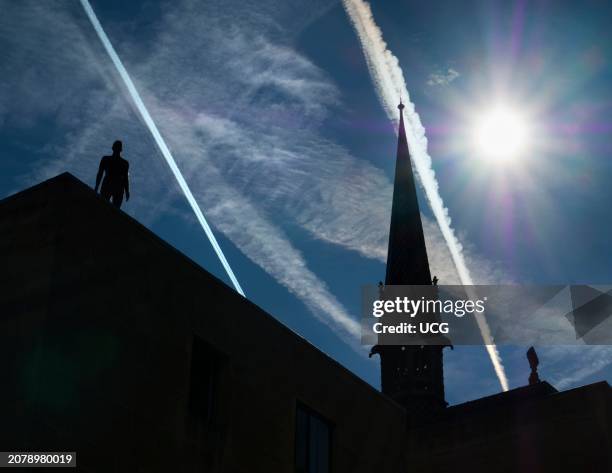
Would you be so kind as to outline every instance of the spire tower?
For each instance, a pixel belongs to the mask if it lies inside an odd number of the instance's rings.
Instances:
[[[431,285],[432,281],[429,265],[411,160],[405,128],[403,114],[404,104],[400,101],[398,108],[400,113],[396,162],[386,272],[385,285]],[[405,407],[411,420],[418,421],[433,417],[446,406],[443,379],[443,346],[399,346],[377,345],[372,348],[370,355],[379,354],[381,362],[381,377],[382,391]]]

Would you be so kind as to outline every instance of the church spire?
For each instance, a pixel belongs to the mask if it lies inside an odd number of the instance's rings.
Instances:
[[[398,107],[400,114],[393,197],[385,281],[387,285],[431,285],[431,279],[418,202],[415,181],[412,170],[412,164],[405,130],[403,113],[404,105],[401,101]]]
[[[429,266],[411,161],[404,123],[403,110],[405,105],[400,101],[399,107],[400,114],[392,209],[391,216],[386,274],[386,285],[437,285],[437,278],[432,282]],[[406,408],[410,423],[418,422],[435,417],[445,406],[443,376],[443,345],[411,345],[405,346],[377,345],[372,348],[370,355],[379,354],[381,363],[381,390]]]

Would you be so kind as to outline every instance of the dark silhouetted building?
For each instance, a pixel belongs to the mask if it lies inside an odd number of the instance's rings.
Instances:
[[[401,448],[405,434],[405,415],[403,409],[153,234],[143,226],[96,195],[93,190],[69,174],[64,174],[0,201],[0,259],[3,265],[0,298],[0,355],[3,379],[0,391],[0,445],[3,451],[76,451],[78,471],[101,472],[400,472],[406,471],[406,452]]]
[[[612,471],[612,395],[609,383],[601,382],[563,392],[559,392],[547,382],[540,382],[458,405],[448,407],[441,419],[408,429],[409,468],[416,472],[442,473],[455,471],[462,472],[536,473],[571,472],[608,473]]]

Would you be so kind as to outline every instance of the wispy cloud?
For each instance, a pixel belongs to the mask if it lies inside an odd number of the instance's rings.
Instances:
[[[253,261],[304,302],[319,319],[340,330],[353,343],[358,334],[356,314],[350,315],[321,279],[310,269],[305,257],[290,241],[278,220],[303,228],[310,236],[384,262],[386,254],[392,185],[381,169],[351,155],[346,149],[320,136],[319,129],[330,109],[339,103],[339,91],[326,74],[279,37],[280,27],[266,18],[244,25],[226,24],[224,16],[202,8],[195,2],[181,2],[157,26],[156,48],[146,55],[126,38],[117,38],[117,47],[196,196],[214,225]],[[55,159],[42,161],[29,179],[38,180],[68,169],[88,182],[92,180],[96,164],[83,157],[99,155],[117,137],[124,137],[126,155],[133,163],[133,201],[128,209],[140,219],[151,222],[159,212],[173,212],[173,200],[180,197],[170,174],[158,157],[145,128],[133,117],[131,106],[92,31],[88,30],[78,10],[57,8],[50,17],[39,2],[23,4],[18,12],[23,18],[53,18],[30,26],[36,34],[21,39],[32,31],[11,29],[13,50],[36,56],[38,73],[49,75],[51,85],[32,83],[18,98],[32,100],[32,110],[14,112],[38,117],[57,109],[66,119],[61,125],[70,131],[64,140],[57,140],[50,151]],[[457,281],[450,257],[437,227],[425,219],[428,248],[434,271],[445,282]],[[52,92],[68,79],[73,99]],[[38,49],[44,43],[51,46],[52,56],[41,56]],[[45,95],[45,100],[27,95],[36,90]],[[40,101],[45,109],[35,109]],[[77,71],[78,80],[70,81]]]
[[[581,384],[589,377],[596,374],[611,364],[612,364],[612,347],[608,346],[586,346],[564,346],[544,347],[538,348],[539,357],[541,361],[541,378],[548,380],[559,389],[567,389]]]
[[[87,43],[88,35],[83,32],[73,15],[75,5],[55,1],[41,2],[25,0],[21,2],[3,2],[0,18],[0,47],[3,52],[0,67],[3,79],[0,83],[0,124],[23,129],[35,125],[37,121],[52,118],[66,125],[76,125],[82,108],[98,98],[98,93],[113,84],[104,80],[110,68],[98,56]]]
[[[449,68],[444,72],[435,72],[430,74],[427,81],[427,85],[432,87],[437,86],[447,86],[461,75],[453,68]]]
[[[328,104],[336,100],[337,91],[316,66],[288,46],[271,43],[263,31],[225,30],[208,17],[207,12],[195,10],[195,2],[185,2],[163,19],[157,48],[143,60],[134,60],[136,50],[123,43],[126,61],[144,98],[192,187],[216,226],[246,255],[295,295],[322,321],[330,325],[353,344],[360,334],[358,323],[311,270],[301,252],[293,246],[283,231],[252,198],[250,176],[242,173],[263,162],[276,166],[293,164],[286,160],[296,159],[295,153],[285,149],[283,143],[287,137],[278,135],[289,113],[295,112],[302,119],[296,121],[296,132],[303,126],[320,121]],[[95,67],[88,68],[83,81],[71,91],[73,97],[87,98],[84,108],[72,110],[84,125],[72,129],[64,144],[56,147],[57,159],[42,162],[34,174],[36,180],[67,169],[89,181],[96,166],[82,156],[94,156],[118,135],[125,138],[127,155],[133,162],[135,189],[147,190],[146,194],[136,191],[131,213],[152,217],[149,207],[152,195],[157,202],[177,198],[175,185],[170,196],[165,189],[168,173],[159,167],[150,138],[129,112],[130,105],[114,82],[112,69]],[[103,51],[96,47],[94,37],[83,33],[75,24],[76,11],[63,11],[63,17],[56,11],[56,22],[46,27],[61,36],[64,31],[80,40],[97,64],[104,61]],[[57,81],[81,65],[79,55],[63,45],[50,62],[39,56],[39,71],[50,67]],[[193,70],[193,58],[200,58],[202,49],[208,61],[198,60],[198,70]],[[59,56],[67,68],[65,72],[53,67]],[[21,6],[34,8],[38,18],[46,17],[37,4]],[[62,108],[53,96],[47,96],[45,103]],[[189,40],[182,38],[187,30],[193,36]],[[102,71],[103,81],[95,78]],[[219,82],[225,85],[221,93]],[[96,86],[102,89],[96,96]]]

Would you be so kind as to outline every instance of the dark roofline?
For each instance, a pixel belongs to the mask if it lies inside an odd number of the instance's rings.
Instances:
[[[495,407],[503,405],[541,398],[557,393],[557,389],[546,381],[543,381],[536,384],[523,386],[506,391],[447,407],[449,412],[462,412],[491,407]]]
[[[548,397],[563,396],[567,394],[586,389],[593,390],[604,390],[607,388],[612,395],[612,389],[606,380],[594,383],[577,387],[564,391],[559,391],[545,380],[536,384],[523,386],[510,390],[448,407],[448,412],[452,414],[463,414],[476,410],[480,411],[503,406],[541,399]]]
[[[579,386],[563,391],[559,391],[553,394],[556,396],[560,396],[582,390],[589,389],[597,389],[608,390],[611,396],[612,394],[612,388],[606,380],[602,380],[597,382],[586,385]]]
[[[60,174],[53,177],[40,182],[24,189],[16,192],[5,197],[0,200],[0,206],[22,197],[24,194],[28,194],[42,189],[51,185],[56,181],[59,181],[71,178],[77,182],[87,187],[89,187],[69,172],[64,172]]]
[[[147,237],[154,240],[167,250],[171,251],[179,258],[199,271],[203,271],[215,281],[225,291],[230,291],[234,296],[242,299],[245,303],[250,305],[264,316],[269,318],[283,330],[325,357],[333,364],[342,370],[358,382],[365,386],[377,395],[399,409],[405,411],[402,406],[368,383],[300,335],[292,330],[256,304],[247,298],[242,296],[224,282],[209,272],[189,257],[171,245],[141,223],[126,213],[105,202],[97,195],[93,189],[69,172],[65,172],[27,188],[0,200],[0,208],[5,205],[24,196],[24,195],[42,191],[46,188],[63,184],[70,185],[87,194],[87,198],[100,204],[107,205],[109,210],[116,212],[117,217],[127,219]],[[364,346],[364,359],[367,351]]]

